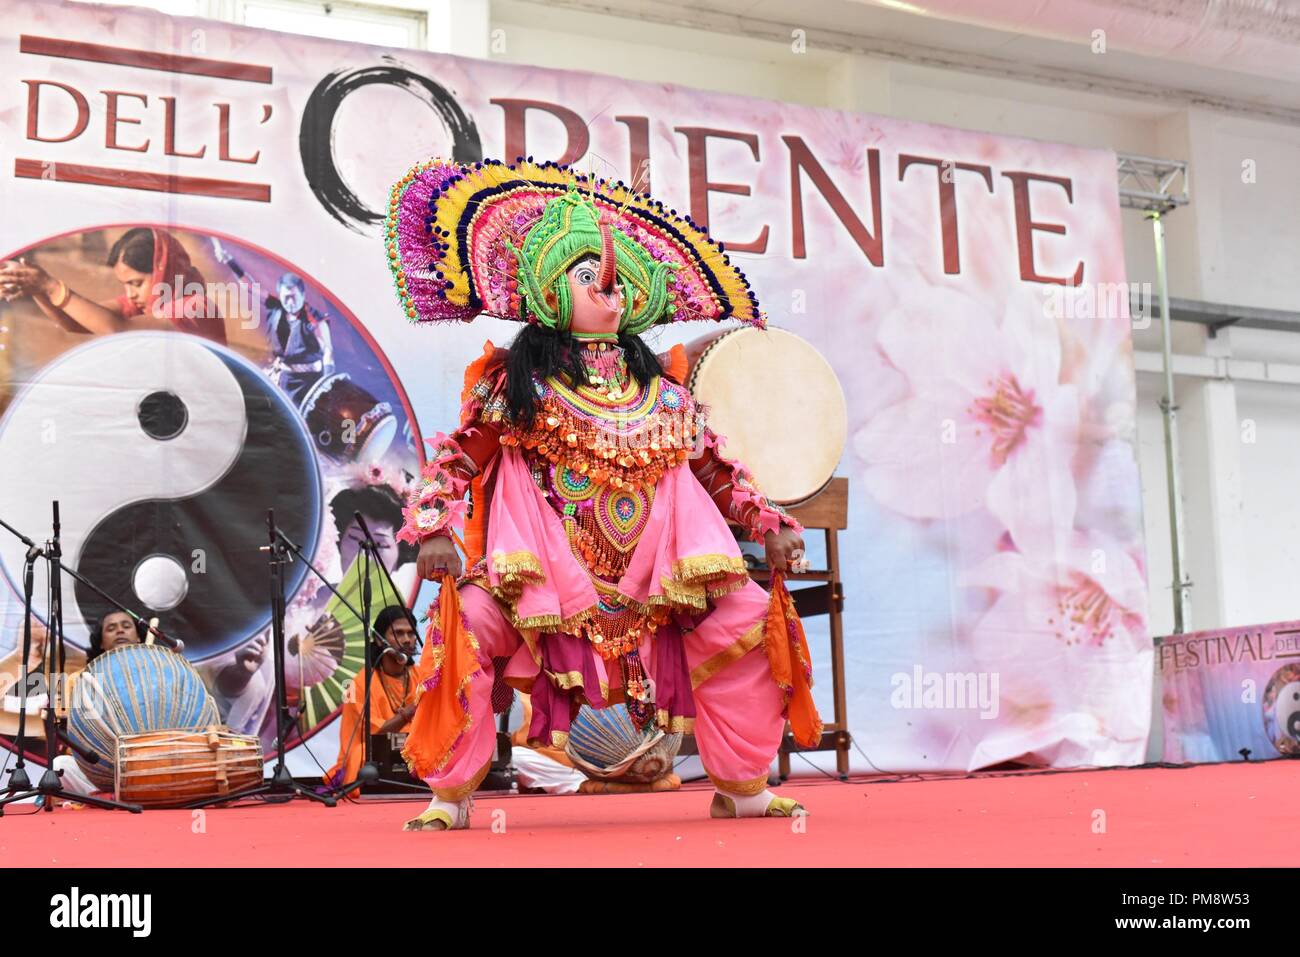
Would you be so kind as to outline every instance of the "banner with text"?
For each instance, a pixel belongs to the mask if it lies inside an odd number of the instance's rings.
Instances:
[[[1156,641],[1163,692],[1163,759],[1174,764],[1265,759],[1300,755],[1300,620],[1168,636]]]
[[[503,345],[515,329],[495,320],[448,328],[412,328],[397,308],[379,231],[391,183],[423,157],[553,159],[639,185],[710,229],[743,266],[772,323],[805,339],[827,358],[848,400],[848,435],[837,473],[849,478],[849,528],[842,538],[848,725],[870,762],[888,769],[968,769],[1014,760],[1062,766],[1140,763],[1149,732],[1152,650],[1146,619],[1140,489],[1134,451],[1135,386],[1114,157],[1111,153],[583,73],[356,45],[90,4],[0,1],[3,233],[0,251],[0,516],[35,539],[48,538],[50,500],[61,502],[63,551],[72,568],[181,638],[230,727],[270,739],[272,694],[265,545],[267,509],[323,574],[295,562],[288,573],[287,671],[298,731],[322,760],[332,755],[336,708],[359,664],[360,627],[320,579],[359,590],[357,511],[365,516],[395,574],[375,587],[414,597],[413,556],[394,540],[400,498],[422,459],[421,437],[455,425],[463,369],[489,338]],[[15,648],[22,625],[22,546],[6,533],[0,547],[6,596],[0,650]],[[84,661],[93,623],[110,608],[91,588],[68,581],[64,589],[67,638]],[[830,656],[824,619],[809,619],[820,709],[831,716]],[[781,392],[816,434],[818,413],[802,406],[806,383],[775,370],[745,388]],[[675,327],[649,335],[659,351],[718,330]]]

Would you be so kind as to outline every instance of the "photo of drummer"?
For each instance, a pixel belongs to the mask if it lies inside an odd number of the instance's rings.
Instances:
[[[393,734],[406,731],[415,713],[419,680],[416,658],[417,639],[416,620],[410,610],[400,605],[390,605],[378,613],[373,631],[382,638],[371,642],[370,653],[373,669],[370,690],[370,735]],[[362,722],[365,697],[361,689],[354,686],[342,705],[340,720],[340,749],[335,765],[327,772],[323,783],[332,787],[354,781],[364,759],[364,740],[359,732]]]
[[[327,317],[309,305],[306,300],[306,283],[295,273],[284,273],[277,282],[277,297],[268,300],[268,330],[275,359],[273,367],[278,371],[278,385],[296,404],[300,404],[307,393],[321,378],[334,374],[335,366],[330,329]]]

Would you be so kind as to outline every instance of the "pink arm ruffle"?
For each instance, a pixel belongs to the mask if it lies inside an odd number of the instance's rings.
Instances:
[[[404,524],[396,536],[398,540],[418,544],[435,535],[448,534],[449,530],[463,528],[468,505],[464,498],[476,469],[455,438],[439,433],[426,440],[434,450],[422,468],[420,480],[409,495],[403,511]]]
[[[767,532],[777,532],[783,525],[800,534],[804,531],[803,526],[783,509],[764,495],[754,482],[751,473],[743,464],[722,454],[721,447],[726,439],[706,427],[701,438],[703,451],[711,454],[717,465],[702,478],[711,498],[725,491],[730,494],[726,504],[726,516],[747,529],[751,540],[763,544]]]

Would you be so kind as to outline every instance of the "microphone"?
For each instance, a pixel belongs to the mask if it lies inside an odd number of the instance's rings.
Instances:
[[[399,664],[405,665],[411,662],[411,657],[405,653],[393,647],[385,645],[381,650],[380,659],[387,655],[392,655],[397,657]]]
[[[149,640],[155,640],[177,653],[183,653],[185,646],[184,642],[179,639],[170,637],[157,628],[158,618],[153,618],[146,622],[140,617],[132,614],[132,618],[138,623],[144,623],[147,636],[151,637],[145,640],[147,644]]]

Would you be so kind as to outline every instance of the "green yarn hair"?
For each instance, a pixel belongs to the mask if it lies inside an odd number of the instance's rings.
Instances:
[[[565,332],[571,327],[572,305],[567,273],[574,264],[589,256],[601,257],[602,243],[598,208],[573,184],[565,194],[546,203],[541,219],[529,231],[521,249],[506,243],[520,264],[518,274],[526,319],[530,312],[540,325]],[[615,275],[623,293],[624,308],[618,331],[638,335],[662,318],[676,311],[669,288],[674,280],[670,264],[656,261],[644,247],[615,227],[610,227],[615,251]]]

